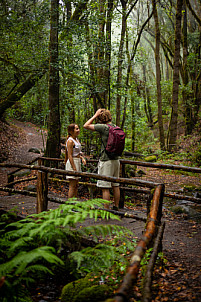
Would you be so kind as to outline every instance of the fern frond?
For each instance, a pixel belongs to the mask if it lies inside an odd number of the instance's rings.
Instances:
[[[12,285],[13,287],[17,287],[22,284],[26,284],[28,286],[34,283],[35,281],[32,275],[32,277],[28,274],[30,273],[26,274],[25,276],[19,275],[21,276],[17,276],[17,278],[13,278],[12,281]]]
[[[33,250],[29,252],[22,252],[18,254],[8,262],[4,263],[5,264],[0,265],[0,276],[5,276],[9,273],[11,273],[14,269],[15,271],[14,275],[21,274],[26,267],[33,262],[35,262],[41,259],[43,259],[50,263],[63,265],[63,261],[54,254],[55,250],[51,247],[43,246],[45,247],[40,247]]]
[[[27,224],[21,223],[13,223],[8,226],[15,227],[16,227],[16,229],[8,232],[6,234],[7,239],[10,240],[14,240],[23,236],[27,236],[28,235],[30,230],[37,227],[35,222],[31,221],[33,222],[25,223]]]
[[[22,249],[23,250],[27,250],[26,248],[27,246],[30,250],[30,243],[34,242],[33,241],[33,238],[26,236],[28,237],[23,237],[18,239],[13,242],[12,241],[9,249],[7,252],[8,257],[10,258],[12,255],[17,253],[18,251],[18,250]]]
[[[104,238],[106,238],[106,236],[111,237],[115,234],[117,236],[119,236],[126,233],[128,231],[129,231],[128,229],[122,226],[114,225],[94,225],[90,226],[84,227],[83,228],[78,230],[79,232],[83,232],[81,233],[87,235],[91,234],[93,236],[98,237],[96,236],[101,236]]]
[[[32,273],[37,275],[38,273],[42,272],[46,274],[50,274],[53,275],[52,271],[50,269],[43,265],[37,264],[33,265],[31,265],[22,272],[22,276],[26,276],[28,272],[28,274],[31,274]]]
[[[92,271],[95,269],[95,270],[99,270],[99,271],[112,266],[116,257],[115,248],[115,247],[104,245],[106,244],[100,244],[93,248],[89,247],[80,251],[75,252],[71,253],[70,258],[77,263],[77,268],[86,267]]]

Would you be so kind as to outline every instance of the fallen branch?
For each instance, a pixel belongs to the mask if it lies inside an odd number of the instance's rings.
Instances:
[[[28,182],[34,180],[38,179],[37,178],[37,176],[32,177],[23,179],[21,179],[11,182],[8,183],[7,187],[9,187],[17,184],[23,182]]]
[[[0,187],[0,191],[2,191],[16,194],[20,194],[22,195],[36,197],[37,195],[37,193],[35,192],[33,192],[25,190],[17,190],[12,188],[4,187]]]
[[[165,192],[164,197],[167,197],[180,200],[188,200],[199,204],[201,203],[201,199],[199,198],[195,198],[197,197],[183,195],[172,193],[166,193]]]
[[[144,279],[143,290],[143,295],[142,302],[150,302],[152,298],[151,290],[153,271],[154,267],[161,244],[163,236],[163,234],[165,226],[165,222],[163,222],[160,227],[158,233],[157,237],[156,237],[153,249],[147,268]]]

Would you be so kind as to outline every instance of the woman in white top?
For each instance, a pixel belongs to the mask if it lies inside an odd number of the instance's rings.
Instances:
[[[81,159],[84,166],[86,163],[86,161],[82,155],[81,148],[81,144],[78,139],[78,135],[80,134],[80,130],[77,124],[70,124],[68,127],[68,134],[66,142],[65,155],[65,169],[69,171],[81,171]],[[68,198],[77,197],[77,193],[78,187],[79,177],[73,176],[66,176],[67,179],[69,179],[69,187]]]

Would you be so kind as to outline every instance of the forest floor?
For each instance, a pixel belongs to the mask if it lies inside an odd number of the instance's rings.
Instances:
[[[171,207],[176,202],[164,199],[163,212],[163,219],[166,225],[163,237],[163,250],[164,256],[167,262],[165,266],[158,267],[155,271],[153,285],[153,297],[152,302],[167,301],[194,301],[198,302],[201,301],[201,228],[200,221],[190,218],[184,214],[176,215],[171,211]],[[15,121],[11,121],[7,123],[0,122],[0,140],[1,144],[0,157],[0,162],[7,162],[28,163],[40,154],[29,152],[30,148],[36,148],[40,150],[42,154],[46,132],[43,132],[31,123]],[[185,185],[192,185],[201,186],[201,180],[200,176],[191,176],[161,171],[158,169],[142,169],[146,174],[143,179],[166,183],[166,191],[173,192],[180,189]],[[18,195],[9,195],[0,191],[0,210],[10,210],[15,208],[20,216],[35,213],[36,209],[36,199],[33,197],[27,197]],[[61,286],[46,285],[40,284],[33,292],[32,299],[36,302],[58,302]],[[128,218],[122,218],[118,224],[122,225],[132,230],[135,237],[139,238],[142,234],[144,226],[143,222]],[[130,211],[135,214],[139,214],[146,215],[146,210],[145,203],[134,202],[133,207],[130,203],[125,207],[126,211]],[[0,185],[3,186],[7,183],[7,173],[13,169],[0,168]],[[58,191],[56,187],[52,187],[52,194],[60,194],[64,199],[67,195],[67,187],[61,185]],[[80,198],[87,199],[87,192],[81,186],[79,190]],[[58,207],[58,204],[50,202],[49,209]],[[135,300],[139,302],[141,297],[140,290],[136,288],[139,292]],[[86,221],[87,224],[92,222]]]

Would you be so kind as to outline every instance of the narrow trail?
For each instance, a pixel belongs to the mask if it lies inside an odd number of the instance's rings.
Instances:
[[[154,278],[154,302],[160,301],[194,301],[198,302],[201,301],[201,228],[201,224],[187,219],[181,215],[174,215],[164,204],[163,215],[163,219],[166,223],[163,239],[163,252],[168,261],[167,267],[158,269]],[[42,150],[43,148],[43,138],[38,128],[34,125],[30,123],[25,123],[14,121],[16,132],[19,138],[18,143],[10,147],[10,153],[7,162],[27,163],[37,157],[39,154],[29,152],[29,149],[33,147]],[[20,212],[24,211],[24,214],[30,214],[35,211],[36,203],[35,198],[16,195],[7,196],[9,195],[0,191],[0,209],[8,210],[18,205]],[[137,237],[141,237],[144,223],[140,222],[138,223],[132,219],[123,218],[120,224],[132,230]],[[6,184],[7,180],[6,174],[8,170],[0,168],[0,185]],[[50,202],[49,207],[53,208],[59,205]],[[150,178],[157,177],[154,173]],[[86,224],[91,223],[86,220]]]
[[[38,157],[41,154],[29,152],[30,148],[37,148],[41,152],[44,148],[44,142],[46,139],[46,132],[37,127],[29,122],[21,122],[16,120],[10,122],[10,127],[5,129],[6,135],[3,137],[1,137],[3,148],[7,148],[7,154],[8,158],[3,162],[28,164],[31,161]],[[17,168],[9,168],[7,169],[0,169],[0,184],[4,186],[7,182],[7,172],[11,172]],[[0,134],[3,135],[3,133]]]

